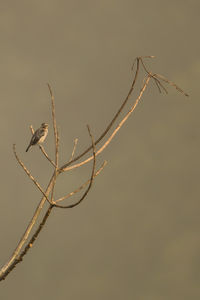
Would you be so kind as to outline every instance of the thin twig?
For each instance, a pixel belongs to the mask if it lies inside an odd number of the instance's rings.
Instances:
[[[71,192],[65,196],[60,198],[57,200],[55,200],[55,203],[57,203],[67,199],[75,194],[81,190],[90,183],[91,179],[90,179],[87,181],[79,187],[72,192]],[[104,161],[104,162],[100,168],[95,172],[94,177],[94,178],[100,174],[100,173],[106,165],[107,163],[107,161]]]
[[[31,127],[29,127],[33,136],[34,133],[34,130],[32,125],[29,126]]]
[[[139,59],[141,62],[144,69],[147,74],[151,75],[154,79],[155,80],[157,80],[160,85],[165,91],[167,93],[166,89],[165,88],[158,79],[160,79],[172,86],[176,88],[177,90],[183,94],[188,97],[189,95],[186,93],[179,87],[173,82],[169,80],[165,77],[163,75],[157,74],[158,73],[153,74],[147,70],[147,69],[143,61],[143,57],[140,57]]]
[[[58,174],[57,169],[58,171],[58,166],[59,160],[58,162],[59,156],[59,136],[56,122],[55,105],[55,99],[50,85],[48,84],[47,84],[48,86],[51,98],[51,103],[52,119],[54,131],[55,147],[55,169],[54,176],[51,193],[51,202],[53,202],[54,192],[55,185],[56,181],[56,178]]]
[[[90,181],[89,185],[87,189],[83,195],[76,203],[64,206],[65,205],[54,204],[54,207],[61,208],[72,208],[80,204],[84,199],[87,195],[92,186],[94,178],[95,169],[96,163],[96,156],[94,140],[92,135],[90,129],[89,125],[87,125],[87,128],[92,141],[93,157],[93,165],[91,174]]]
[[[169,80],[162,75],[158,74],[154,74],[156,75],[154,76],[162,80],[170,85],[174,87],[180,92],[186,96],[188,97],[189,95],[186,93],[179,87],[173,82]]]
[[[137,59],[142,60],[143,59],[150,58],[151,59],[156,57],[154,56],[142,56],[135,58],[132,65],[131,70],[133,70],[135,65],[135,63]]]
[[[29,170],[28,170],[24,164],[19,158],[16,152],[16,146],[17,145],[13,144],[13,151],[16,158],[18,162],[24,170],[25,172],[28,176],[30,178],[40,191],[49,203],[52,204],[48,198],[46,194],[43,190],[39,184],[31,174]]]
[[[58,131],[56,123],[55,108],[55,99],[50,85],[49,83],[47,84],[48,86],[51,98],[52,115],[53,126],[54,130],[55,146],[55,159],[56,169],[58,169],[58,154],[59,142]]]
[[[160,93],[162,93],[161,89],[157,81],[158,80],[154,80],[155,83]]]
[[[166,88],[164,86],[157,78],[153,77],[154,81],[155,82],[158,89],[161,94],[162,90],[161,90],[162,88],[167,95],[168,93],[168,92]]]
[[[75,153],[78,141],[78,138],[76,138],[75,140],[74,138],[74,143],[72,152],[71,157],[69,161],[69,162],[72,161],[73,158]]]
[[[41,145],[39,145],[39,147],[42,152],[47,159],[54,167],[55,168],[56,168],[56,164],[52,161],[46,152],[43,146]]]

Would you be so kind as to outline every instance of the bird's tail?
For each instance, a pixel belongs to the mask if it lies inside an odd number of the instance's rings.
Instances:
[[[30,143],[26,150],[26,153],[28,151],[31,146],[31,145]]]

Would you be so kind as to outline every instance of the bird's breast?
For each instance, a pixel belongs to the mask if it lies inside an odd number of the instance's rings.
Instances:
[[[45,140],[48,133],[48,131],[46,131],[43,136],[42,135],[38,143],[41,143],[45,141],[43,140]]]

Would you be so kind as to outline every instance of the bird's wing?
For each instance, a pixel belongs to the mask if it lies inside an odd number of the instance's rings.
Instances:
[[[41,131],[39,133],[40,137],[44,136],[46,132],[43,128],[38,130]]]
[[[37,143],[41,137],[40,130],[39,128],[38,130],[36,130],[31,139],[31,140],[30,144],[33,145],[37,144]]]

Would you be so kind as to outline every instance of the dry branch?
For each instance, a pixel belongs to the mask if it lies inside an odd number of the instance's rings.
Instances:
[[[87,195],[93,183],[94,179],[100,172],[101,168],[95,173],[96,156],[100,154],[107,146],[137,106],[150,80],[153,79],[160,93],[163,89],[166,93],[167,91],[162,82],[166,83],[176,88],[180,92],[187,96],[174,82],[170,81],[163,76],[148,71],[143,60],[145,58],[152,58],[152,56],[145,57],[137,57],[135,61],[136,63],[136,71],[131,86],[127,95],[122,104],[105,130],[95,142],[88,126],[88,130],[93,144],[80,154],[74,158],[74,155],[77,143],[74,144],[74,148],[72,152],[71,160],[67,162],[59,169],[59,137],[56,123],[55,106],[55,100],[50,86],[48,83],[51,99],[51,105],[52,119],[54,131],[55,157],[55,163],[49,158],[43,147],[40,147],[41,151],[54,167],[54,172],[45,191],[44,191],[19,158],[16,152],[15,145],[13,147],[14,153],[17,160],[28,176],[34,183],[41,192],[43,196],[35,211],[31,220],[28,225],[17,246],[7,263],[0,269],[0,280],[3,280],[17,264],[21,261],[24,256],[32,246],[37,237],[47,220],[51,212],[54,207],[63,208],[72,208],[80,204]],[[56,201],[53,201],[53,192],[57,177],[61,172],[65,172],[81,166],[92,160],[93,158],[93,165],[90,179],[74,191]],[[119,123],[115,129],[111,133],[110,137],[106,140],[101,148],[96,151],[95,147],[106,135],[110,130],[124,108],[133,91],[139,74],[140,63],[147,74],[145,81],[137,99],[123,119]],[[90,185],[82,196],[76,203],[64,206],[57,204],[59,202],[75,194],[88,184]],[[48,201],[50,205],[44,216],[42,221],[27,244],[27,240],[43,208],[46,201]],[[81,158],[92,149],[93,151],[93,155],[79,163],[72,165],[75,162]],[[31,129],[32,135],[34,132],[33,127]],[[51,200],[48,198],[51,193]],[[21,249],[25,246],[24,250]]]

